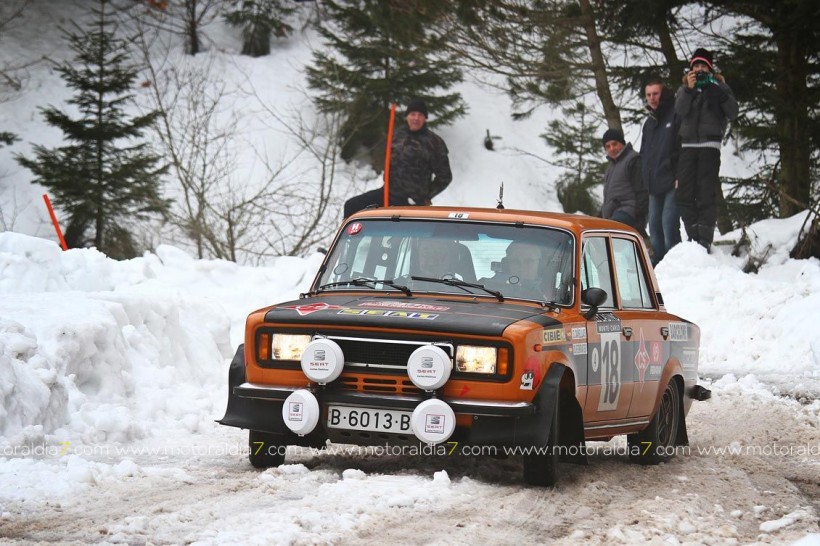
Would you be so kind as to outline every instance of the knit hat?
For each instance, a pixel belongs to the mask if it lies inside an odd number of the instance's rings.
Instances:
[[[711,52],[703,48],[697,48],[694,52],[690,61],[690,68],[695,62],[700,62],[704,63],[708,66],[711,71],[714,67],[713,62],[713,56]]]
[[[607,142],[612,141],[617,141],[625,145],[625,140],[623,132],[619,129],[615,128],[609,128],[604,134],[602,138],[602,144],[605,146]]]
[[[405,112],[405,116],[413,112],[419,112],[423,114],[427,119],[428,115],[428,110],[425,101],[419,98],[414,98],[409,101]]]

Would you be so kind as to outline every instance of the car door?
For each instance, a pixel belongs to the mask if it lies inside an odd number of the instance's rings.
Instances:
[[[632,357],[631,345],[624,336],[624,318],[618,302],[617,279],[613,262],[613,251],[608,234],[586,234],[582,244],[581,289],[599,287],[607,293],[606,301],[586,324],[587,334],[587,367],[588,387],[584,411],[584,421],[591,424],[587,428],[594,428],[602,422],[627,419],[632,396],[633,378],[632,367],[627,365]]]
[[[651,413],[658,394],[659,382],[664,364],[669,358],[668,328],[669,324],[659,309],[659,305],[652,290],[645,255],[639,242],[636,238],[627,234],[616,234],[611,237],[611,244],[615,279],[619,305],[618,313],[622,327],[623,367],[629,368],[632,379],[633,392],[628,417],[633,418],[647,416]]]

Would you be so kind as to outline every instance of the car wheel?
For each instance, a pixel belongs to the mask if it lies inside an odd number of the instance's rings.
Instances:
[[[629,435],[628,440],[630,460],[645,465],[652,465],[669,460],[674,454],[674,449],[681,418],[681,410],[679,389],[676,381],[671,379],[664,390],[658,410],[647,428],[636,434]]]
[[[252,466],[256,468],[267,468],[279,466],[284,463],[285,457],[284,453],[286,446],[281,445],[279,436],[263,432],[250,430],[249,433],[249,459]]]
[[[550,487],[554,486],[557,480],[558,471],[559,454],[556,448],[557,444],[559,422],[558,405],[556,402],[552,423],[549,434],[547,446],[541,448],[542,453],[536,453],[524,454],[523,459],[523,475],[525,483],[535,486]],[[533,446],[534,449],[541,446]]]

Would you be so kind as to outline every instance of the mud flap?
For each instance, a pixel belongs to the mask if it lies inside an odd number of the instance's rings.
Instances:
[[[558,444],[564,448],[561,457],[562,462],[584,465],[589,464],[586,455],[582,409],[573,393],[562,391],[560,395],[559,406],[559,415],[561,422]]]
[[[245,383],[244,343],[238,347],[229,368],[228,386],[229,390],[228,402],[225,416],[217,422],[223,425],[258,431],[284,435],[290,432],[286,426],[281,414],[281,403],[239,397],[234,392],[234,388]]]
[[[563,446],[561,460],[575,464],[586,464],[585,445],[583,430],[583,419],[580,407],[572,393],[561,393],[560,384],[566,368],[560,365],[553,365],[549,370],[541,385],[536,401],[536,414],[531,417],[520,418],[516,424],[516,444],[522,446],[531,445],[543,447],[547,446],[554,413],[558,407],[560,423],[558,445]]]

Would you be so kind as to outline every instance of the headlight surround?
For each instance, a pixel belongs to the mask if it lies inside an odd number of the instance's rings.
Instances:
[[[271,358],[274,360],[294,360],[299,361],[305,349],[311,340],[311,335],[287,334],[273,333],[271,341]]]
[[[464,345],[457,346],[455,362],[457,372],[485,374],[495,374],[497,367],[497,348],[495,347]]]

